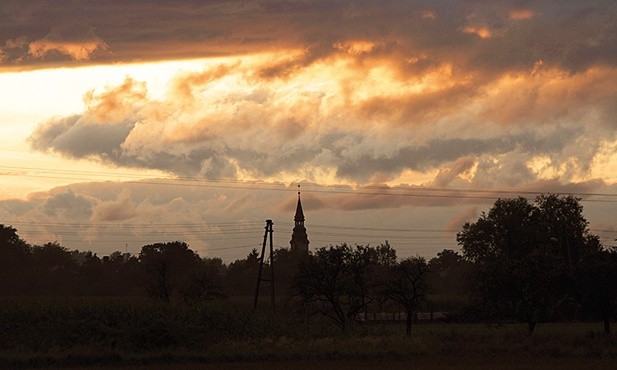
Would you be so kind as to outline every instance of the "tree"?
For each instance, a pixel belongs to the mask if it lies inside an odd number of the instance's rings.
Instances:
[[[498,199],[488,213],[483,213],[475,223],[465,223],[457,236],[457,241],[462,247],[464,257],[472,262],[484,264],[500,258],[513,259],[526,256],[536,245],[538,229],[534,213],[534,207],[524,198],[520,197],[513,199]]]
[[[29,270],[31,262],[30,246],[18,236],[17,230],[10,226],[0,225],[0,294],[5,295],[20,295],[30,291],[32,284],[32,275]]]
[[[580,297],[584,306],[590,309],[597,317],[603,321],[605,333],[610,334],[610,320],[614,317],[617,312],[617,250],[613,249],[599,251],[595,253],[587,255],[580,263],[577,270],[577,280],[579,284],[580,292]]]
[[[552,194],[538,196],[535,202],[535,210],[538,220],[540,232],[540,243],[552,246],[552,252],[562,259],[568,272],[573,272],[580,261],[586,256],[602,250],[598,236],[588,233],[588,222],[583,215],[583,208],[578,199],[572,196],[559,196]]]
[[[429,268],[424,258],[420,257],[412,257],[403,260],[397,264],[390,267],[390,272],[384,281],[380,292],[382,296],[399,304],[406,311],[406,333],[409,337],[411,333],[414,311],[416,308],[425,298],[427,290],[427,284],[426,277],[429,272]]]
[[[222,285],[222,275],[224,270],[224,266],[220,258],[206,258],[199,261],[197,265],[192,271],[185,275],[183,280],[178,289],[181,296],[185,302],[192,304],[196,303],[224,297]]]
[[[94,253],[89,251],[78,253],[82,260],[82,261],[79,267],[79,273],[80,287],[81,289],[80,294],[87,295],[101,295],[105,282],[103,279],[103,266],[99,257]]]
[[[389,244],[385,243],[376,248],[362,246],[350,247],[346,244],[320,248],[306,256],[300,263],[298,270],[293,282],[293,290],[304,308],[313,310],[335,321],[344,332],[349,320],[354,318],[364,309],[378,298],[377,291],[377,278],[379,269],[396,259],[396,254]]]
[[[459,253],[452,250],[445,249],[432,258],[428,263],[431,274],[427,276],[428,283],[431,293],[444,296],[450,296],[467,297],[470,289],[469,279],[472,269],[472,264],[463,258]]]
[[[313,308],[321,314],[334,320],[344,332],[347,322],[347,310],[354,312],[359,308],[349,306],[346,311],[347,298],[350,291],[350,283],[347,273],[347,265],[351,250],[345,243],[339,246],[321,247],[311,254],[300,264],[298,273],[294,280],[295,293],[300,297],[302,305],[306,308]]]
[[[79,281],[79,267],[72,254],[69,250],[55,241],[54,243],[46,243],[41,246],[35,246],[31,248],[32,259],[35,280],[38,290],[36,293],[44,295],[70,295],[76,293],[76,287]]]
[[[182,283],[186,281],[186,276],[192,274],[198,268],[200,259],[198,255],[190,249],[186,243],[177,241],[175,242],[159,243],[143,246],[139,256],[140,262],[145,269],[147,276],[146,286],[148,294],[152,297],[160,299],[164,301],[169,301],[173,292],[177,290]]]
[[[549,312],[558,300],[565,295],[573,293],[572,272],[583,256],[596,250],[599,245],[597,237],[588,233],[587,224],[577,198],[570,196],[542,195],[536,198],[533,204],[521,197],[513,199],[498,199],[488,213],[483,213],[475,223],[465,223],[457,236],[457,240],[463,251],[464,257],[475,264],[476,296],[488,319],[499,320],[509,316],[516,316],[528,323],[529,332],[533,333],[537,322],[547,317]]]
[[[101,261],[102,269],[102,280],[105,282],[102,287],[102,294],[109,296],[130,296],[143,294],[143,288],[140,284],[147,280],[145,276],[146,272],[141,266],[138,258],[128,253],[124,253],[117,251],[107,256],[103,257]]]
[[[241,295],[252,295],[255,291],[255,283],[257,276],[259,265],[259,254],[256,249],[252,249],[246,258],[237,260],[231,263],[227,268],[224,281],[224,290],[230,294]]]

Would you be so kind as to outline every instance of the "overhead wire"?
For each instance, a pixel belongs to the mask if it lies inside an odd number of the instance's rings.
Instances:
[[[29,235],[83,236],[89,237],[124,238],[128,237],[141,239],[130,239],[131,243],[150,242],[155,238],[148,239],[143,235],[136,235],[133,233],[147,232],[152,236],[167,235],[177,235],[196,237],[206,237],[211,240],[245,239],[244,234],[257,234],[257,227],[262,228],[262,221],[235,221],[211,223],[142,223],[111,224],[107,223],[71,223],[53,222],[15,221],[10,224],[43,228],[64,228],[64,231],[42,230],[20,230]],[[213,179],[200,177],[176,176],[163,178],[158,174],[139,174],[73,170],[48,169],[12,166],[0,166],[0,170],[9,171],[1,174],[0,176],[19,176],[56,178],[66,180],[93,180],[92,177],[109,177],[132,179],[123,183],[147,185],[180,186],[189,186],[209,188],[264,190],[295,192],[295,188],[286,186],[282,182],[250,181],[234,179]],[[499,195],[525,196],[542,194],[544,191],[433,188],[421,187],[400,187],[332,185],[306,184],[302,191],[312,193],[382,196],[396,196],[437,198],[493,200]],[[312,232],[314,242],[328,243],[333,239],[341,240],[382,239],[384,233],[395,233],[384,239],[405,243],[404,246],[421,245],[444,245],[443,239],[447,238],[454,232],[450,230],[418,228],[387,228],[314,224]],[[617,194],[609,193],[574,192],[552,192],[557,195],[572,195],[582,197],[599,197],[604,199],[580,199],[585,202],[617,202]],[[66,238],[62,242],[89,243],[119,243],[121,240],[73,240]],[[88,234],[67,230],[69,228],[94,228],[98,234]],[[231,246],[227,247],[205,249],[208,251],[245,248],[249,246]],[[591,229],[591,231],[606,233],[617,233],[617,230]],[[438,234],[431,237],[418,238],[417,233]],[[102,230],[115,231],[113,235],[101,234]],[[276,224],[291,226],[291,222],[281,221]],[[118,234],[118,230],[135,232]],[[395,235],[406,232],[407,236]],[[370,233],[383,233],[377,236]]]
[[[0,170],[33,172],[66,175],[77,175],[82,177],[52,176],[44,176],[30,173],[10,172],[0,174],[2,176],[45,177],[68,180],[93,180],[83,176],[106,177],[122,177],[139,179],[135,181],[123,181],[127,183],[149,185],[183,186],[211,188],[265,190],[274,191],[296,191],[291,187],[279,188],[285,184],[281,182],[275,183],[257,180],[243,180],[224,178],[217,179],[201,177],[175,176],[161,179],[159,175],[135,174],[91,171],[48,169],[29,167],[7,166],[0,166]],[[360,186],[353,187],[348,185],[330,185],[306,184],[303,191],[316,193],[360,195],[385,196],[423,197],[434,198],[475,199],[493,200],[498,195],[511,195],[515,196],[528,195],[537,195],[548,192],[544,190],[538,191],[527,190],[481,189],[471,188],[467,189],[414,187],[387,187],[374,185]],[[617,193],[567,192],[551,192],[551,194],[562,195],[573,195],[583,197],[602,197],[610,199],[580,199],[586,202],[617,202]],[[155,181],[142,180],[145,178],[159,180]],[[467,193],[476,194],[489,194],[487,195],[467,195]],[[445,194],[429,194],[439,192]]]

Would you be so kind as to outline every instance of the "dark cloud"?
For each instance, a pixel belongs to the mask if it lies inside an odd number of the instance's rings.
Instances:
[[[460,138],[444,139],[431,139],[419,145],[406,145],[396,150],[392,156],[384,157],[377,157],[365,154],[351,161],[340,148],[336,153],[338,161],[337,174],[342,177],[363,180],[369,179],[372,174],[379,171],[398,173],[405,169],[424,171],[470,156],[480,157],[486,155],[495,156],[509,154],[513,156],[521,151],[526,153],[513,161],[519,168],[508,174],[519,181],[528,180],[530,176],[518,177],[521,171],[526,174],[529,170],[525,166],[525,159],[529,159],[533,155],[558,152],[566,145],[568,140],[575,140],[575,132],[564,133],[562,138],[557,138],[551,132],[542,137],[535,133],[530,132],[517,135],[512,134],[494,137],[464,139]],[[491,159],[487,159],[485,163],[492,169],[499,169]],[[507,157],[501,161],[506,162]]]
[[[612,0],[599,0],[582,2],[562,1],[540,1],[521,6],[520,1],[473,1],[446,3],[439,1],[404,2],[392,0],[356,2],[352,1],[297,1],[249,2],[224,1],[210,2],[190,1],[156,4],[137,2],[63,2],[59,3],[6,1],[1,9],[0,46],[12,40],[25,39],[27,43],[21,47],[3,48],[4,65],[9,66],[55,62],[28,53],[28,46],[41,40],[84,41],[99,41],[95,49],[83,48],[89,58],[78,58],[56,43],[55,51],[78,62],[90,59],[96,63],[139,60],[153,60],[220,55],[235,55],[283,48],[306,49],[303,58],[291,63],[264,70],[264,75],[280,75],[338,52],[334,45],[355,40],[368,40],[383,45],[396,45],[387,51],[402,67],[415,55],[421,54],[438,63],[450,63],[465,71],[491,73],[531,68],[538,59],[575,73],[598,64],[614,65],[617,60],[616,6]]]
[[[86,117],[76,115],[74,116],[53,119],[37,127],[31,138],[32,147],[39,150],[50,149],[73,158],[79,158],[93,156],[112,161],[119,156],[117,150],[135,124],[129,121],[105,125],[89,124]]]

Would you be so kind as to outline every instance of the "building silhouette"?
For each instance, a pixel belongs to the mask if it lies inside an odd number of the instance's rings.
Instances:
[[[305,219],[302,207],[300,195],[300,191],[298,191],[298,198],[295,216],[294,217],[295,225],[292,234],[290,243],[291,247],[291,253],[298,255],[307,255],[309,250],[309,242],[308,238],[304,224]]]

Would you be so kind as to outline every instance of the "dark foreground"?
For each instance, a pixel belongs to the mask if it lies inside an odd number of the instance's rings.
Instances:
[[[168,365],[149,365],[122,367],[115,368],[121,370],[173,370],[177,369],[190,370],[208,369],[215,370],[241,370],[245,369],[258,370],[285,370],[289,369],[306,370],[318,369],[323,370],[348,370],[356,369],[360,370],[379,369],[405,370],[410,369],[476,369],[480,370],[499,369],[532,369],[537,370],[562,369],[567,370],[592,369],[614,369],[617,365],[617,361],[606,359],[602,360],[594,359],[587,360],[581,359],[545,359],[541,361],[534,359],[499,359],[495,358],[475,359],[449,359],[430,358],[424,359],[401,361],[374,361],[370,360],[364,361],[306,361],[256,362],[184,364]],[[109,367],[77,367],[76,369],[92,370],[105,369]]]
[[[328,321],[303,317],[282,308],[274,317],[268,312],[254,312],[234,302],[219,306],[186,306],[135,300],[102,300],[92,299],[49,301],[20,299],[2,301],[0,307],[0,368],[145,369],[314,369],[370,369],[377,368],[406,369],[410,367],[424,369],[594,369],[617,368],[617,337],[603,334],[601,323],[575,323],[541,324],[530,337],[524,324],[511,324],[495,327],[477,324],[420,323],[414,326],[412,337],[405,336],[403,324],[395,322],[350,325],[345,333]]]
[[[399,327],[390,325],[370,330],[380,330],[382,334],[362,332],[363,328],[356,328],[356,333],[338,334],[321,338],[294,340],[288,338],[226,341],[209,347],[190,351],[183,349],[171,349],[131,353],[119,350],[110,352],[92,353],[76,353],[76,348],[35,354],[20,353],[7,368],[40,368],[104,369],[113,368],[132,370],[143,369],[217,369],[225,370],[248,369],[321,369],[447,369],[617,369],[617,341],[612,337],[600,333],[598,325],[578,324],[543,324],[537,334],[530,337],[525,334],[525,326],[516,324],[493,328],[482,325],[456,324],[419,324],[412,338],[385,332]]]

